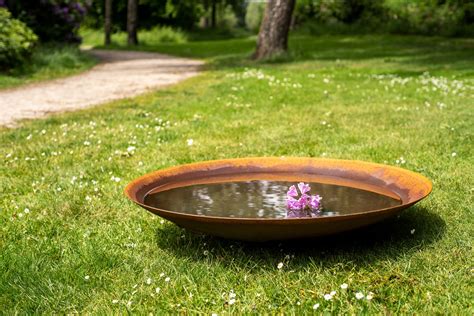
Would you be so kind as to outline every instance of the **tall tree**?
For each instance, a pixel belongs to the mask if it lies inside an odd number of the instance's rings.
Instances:
[[[291,18],[295,5],[295,0],[268,0],[261,26],[260,27],[257,43],[257,47],[253,57],[256,59],[264,59],[287,51],[288,45],[288,35],[290,27]]]
[[[210,21],[208,14],[207,14],[209,10],[209,0],[203,0],[203,6],[205,14],[203,18],[204,25],[204,28],[208,28],[210,23],[209,21]]]
[[[130,45],[138,45],[137,28],[137,1],[139,0],[128,0],[127,15],[127,22],[128,44]]]
[[[211,0],[211,26],[212,28],[216,28],[217,23],[216,18],[217,20],[217,0]]]
[[[104,24],[105,38],[105,45],[107,46],[111,44],[111,34],[112,14],[112,0],[105,0],[105,20]]]

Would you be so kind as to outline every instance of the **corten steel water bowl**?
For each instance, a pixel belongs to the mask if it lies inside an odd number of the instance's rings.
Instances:
[[[129,183],[125,189],[126,196],[140,206],[189,230],[230,239],[257,241],[279,240],[314,237],[342,232],[372,224],[390,217],[411,206],[427,196],[432,191],[432,185],[428,179],[421,175],[407,170],[391,166],[358,161],[306,158],[244,158],[201,162],[169,168],[145,175]],[[382,195],[397,200],[397,205],[380,209],[357,212],[343,215],[297,218],[254,218],[213,216],[190,214],[154,207],[145,203],[146,194],[165,192],[169,190],[196,185],[208,185],[231,182],[239,182],[257,180],[321,183],[359,189]]]

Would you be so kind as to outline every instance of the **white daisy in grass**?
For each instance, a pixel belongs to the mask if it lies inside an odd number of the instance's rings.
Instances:
[[[356,299],[358,299],[359,300],[364,298],[364,294],[361,292],[357,292],[355,295]]]
[[[121,181],[121,178],[113,176],[111,178],[112,181],[117,182],[117,183]]]
[[[187,141],[186,141],[188,146],[192,146],[194,144],[194,140],[192,139],[187,139]]]
[[[347,289],[348,288],[348,284],[346,283],[344,283],[340,285],[340,288],[343,289]]]
[[[279,262],[281,263],[278,263],[277,267],[279,270],[283,268],[283,262]]]
[[[170,282],[171,278],[170,280],[170,277],[166,277],[165,280],[165,282]]]
[[[317,310],[319,308],[320,304],[318,303],[317,303],[313,305],[313,310]]]
[[[324,297],[325,300],[327,301],[332,300],[333,296],[329,294],[325,294]]]

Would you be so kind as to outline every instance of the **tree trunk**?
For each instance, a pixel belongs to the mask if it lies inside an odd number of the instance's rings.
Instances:
[[[128,44],[130,45],[138,45],[137,28],[137,1],[139,0],[128,0],[127,17],[127,22]]]
[[[205,12],[204,17],[204,23],[203,27],[207,29],[209,26],[209,22],[210,20],[208,15],[209,9],[209,2],[208,0],[204,0],[203,2],[204,12]]]
[[[295,0],[269,0],[267,4],[261,26],[259,32],[256,51],[253,57],[256,59],[264,59],[287,51],[288,43],[288,36],[292,14],[295,4]]]
[[[211,7],[211,26],[212,28],[216,28],[216,24],[217,4],[217,0],[212,0]]]
[[[112,14],[112,0],[105,0],[105,21],[104,25],[105,37],[105,45],[107,46],[111,44],[111,34]]]

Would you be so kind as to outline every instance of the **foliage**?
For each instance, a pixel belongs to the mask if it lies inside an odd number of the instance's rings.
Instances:
[[[244,1],[240,0],[167,0],[163,1],[145,0],[141,0],[138,6],[139,28],[144,29],[149,29],[159,25],[165,25],[186,30],[194,29],[203,18],[209,21],[211,13],[211,5],[213,1],[216,3],[217,22],[220,27],[232,27],[238,24],[242,24],[243,16],[245,14]],[[112,8],[112,22],[116,32],[126,30],[126,22],[127,0],[114,0]],[[92,28],[101,29],[104,22],[104,1],[94,1],[91,6],[90,12],[85,23],[85,27]]]
[[[10,69],[6,72],[0,73],[0,88],[11,87],[33,82],[53,79],[69,75],[75,74],[88,69],[96,64],[96,60],[75,46],[65,45],[40,44],[36,46],[31,56],[27,62]]]
[[[398,0],[392,0],[387,2],[387,9],[389,13],[390,22],[389,25],[392,32],[407,34],[447,35],[448,36],[457,35],[474,36],[474,2],[470,1],[456,0],[437,1],[433,0],[424,0],[417,2],[401,2]]]
[[[144,46],[155,45],[165,43],[186,43],[188,37],[186,33],[178,29],[166,26],[161,27],[157,26],[149,30],[144,30],[139,32],[140,40],[140,45]],[[94,29],[82,28],[80,32],[85,44],[95,46],[100,46],[103,42],[103,33]],[[125,32],[120,31],[112,34],[112,44],[117,45],[125,45],[127,36]]]
[[[436,314],[473,315],[472,259],[472,239],[474,227],[472,184],[474,180],[472,115],[474,54],[471,40],[392,36],[359,36],[289,37],[293,61],[268,64],[253,63],[246,58],[254,47],[249,39],[158,45],[156,51],[208,57],[213,64],[209,71],[177,86],[98,107],[24,123],[18,129],[5,129],[0,132],[0,304],[4,314],[146,314],[158,312],[162,314],[279,315],[333,314],[338,315],[431,315]],[[124,185],[136,177],[155,170],[190,162],[246,156],[295,156],[355,159],[395,165],[424,174],[434,182],[434,190],[430,197],[395,218],[353,233],[305,242],[251,244],[195,235],[155,216],[126,200],[123,194]],[[374,293],[372,301],[355,298],[358,292]],[[322,296],[334,290],[336,294],[328,301]],[[234,304],[228,304],[231,291],[235,296]],[[193,146],[188,146],[187,139],[194,139]]]
[[[220,5],[218,9],[218,15],[217,26],[218,28],[227,29],[234,29],[238,24],[238,18],[230,5]]]
[[[14,67],[23,62],[32,52],[35,44],[37,40],[37,36],[25,24],[18,20],[13,18],[8,10],[4,8],[0,8],[0,69],[5,69]]]
[[[22,0],[8,2],[8,6],[14,16],[25,22],[39,37],[42,42],[63,42],[76,43],[80,42],[80,38],[77,33],[87,11],[87,4],[86,0],[42,0],[38,1]]]
[[[141,36],[140,40],[142,41],[144,45],[155,45],[161,43],[183,43],[187,42],[187,36],[185,33],[178,29],[173,28],[169,26],[164,26],[160,27],[156,26],[148,31],[141,32]]]
[[[474,2],[459,0],[448,0],[444,1],[430,0],[409,1],[397,0],[384,0],[380,1],[364,0],[343,0],[339,1],[327,0],[302,0],[297,2],[295,17],[298,25],[311,24],[315,27],[309,27],[317,32],[318,28],[328,29],[323,26],[330,26],[337,31],[351,28],[356,31],[375,32],[387,32],[407,34],[446,35],[474,35]]]
[[[245,17],[246,27],[250,30],[254,32],[256,32],[259,30],[263,16],[265,8],[265,3],[259,2],[250,2],[247,7],[247,9]]]

